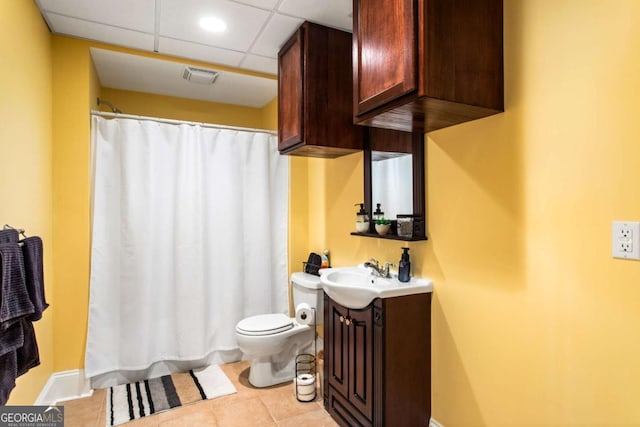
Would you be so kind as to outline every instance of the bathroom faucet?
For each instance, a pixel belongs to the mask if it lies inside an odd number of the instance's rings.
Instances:
[[[395,267],[395,264],[391,263],[386,263],[384,267],[381,267],[378,261],[373,258],[363,264],[366,267],[370,267],[373,273],[380,277],[385,278],[390,278],[390,267]]]

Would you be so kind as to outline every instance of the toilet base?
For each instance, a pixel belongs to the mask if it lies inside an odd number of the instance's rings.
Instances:
[[[249,376],[249,382],[255,387],[261,388],[275,385],[293,380],[294,374],[294,358],[289,363],[283,364],[274,363],[269,356],[265,358],[258,358],[251,361]]]
[[[313,352],[314,348],[313,343],[313,335],[315,331],[310,330],[300,337],[306,345],[299,347],[300,342],[293,342],[289,348],[277,355],[256,357],[250,359],[251,362],[249,376],[249,382],[255,387],[261,388],[275,385],[290,381],[294,378],[295,362],[295,358],[297,354]]]

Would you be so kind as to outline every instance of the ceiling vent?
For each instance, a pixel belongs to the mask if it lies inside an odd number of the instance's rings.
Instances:
[[[182,77],[186,80],[192,83],[212,85],[215,82],[219,74],[220,73],[212,70],[197,68],[189,66],[185,66],[184,72]]]

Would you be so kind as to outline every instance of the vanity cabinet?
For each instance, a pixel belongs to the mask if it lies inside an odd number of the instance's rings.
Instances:
[[[324,294],[324,345],[325,353],[323,394],[324,406],[338,424],[345,427],[362,426],[427,427],[430,420],[430,313],[431,293],[427,293],[383,299],[377,298],[364,309],[350,309],[341,305]]]
[[[353,55],[353,82],[354,122],[363,125],[407,131],[427,132],[498,113],[504,110],[503,90],[503,0],[354,0]]]
[[[351,34],[311,23],[305,22],[283,46],[278,54],[278,147],[281,154],[331,158],[351,153],[363,149],[363,129],[353,124]]]
[[[361,310],[348,309],[333,301],[327,297],[329,305],[329,318],[324,320],[329,330],[328,345],[329,353],[326,365],[328,370],[325,375],[329,382],[328,399],[332,410],[343,420],[348,421],[347,425],[372,425],[373,415],[373,379],[374,375],[373,352],[374,311],[373,307]]]

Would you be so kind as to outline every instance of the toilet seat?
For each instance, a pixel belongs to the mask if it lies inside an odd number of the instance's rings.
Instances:
[[[242,320],[237,324],[236,329],[240,334],[252,336],[260,336],[271,335],[286,331],[293,328],[293,319],[281,313],[275,314],[266,314],[253,316]]]

